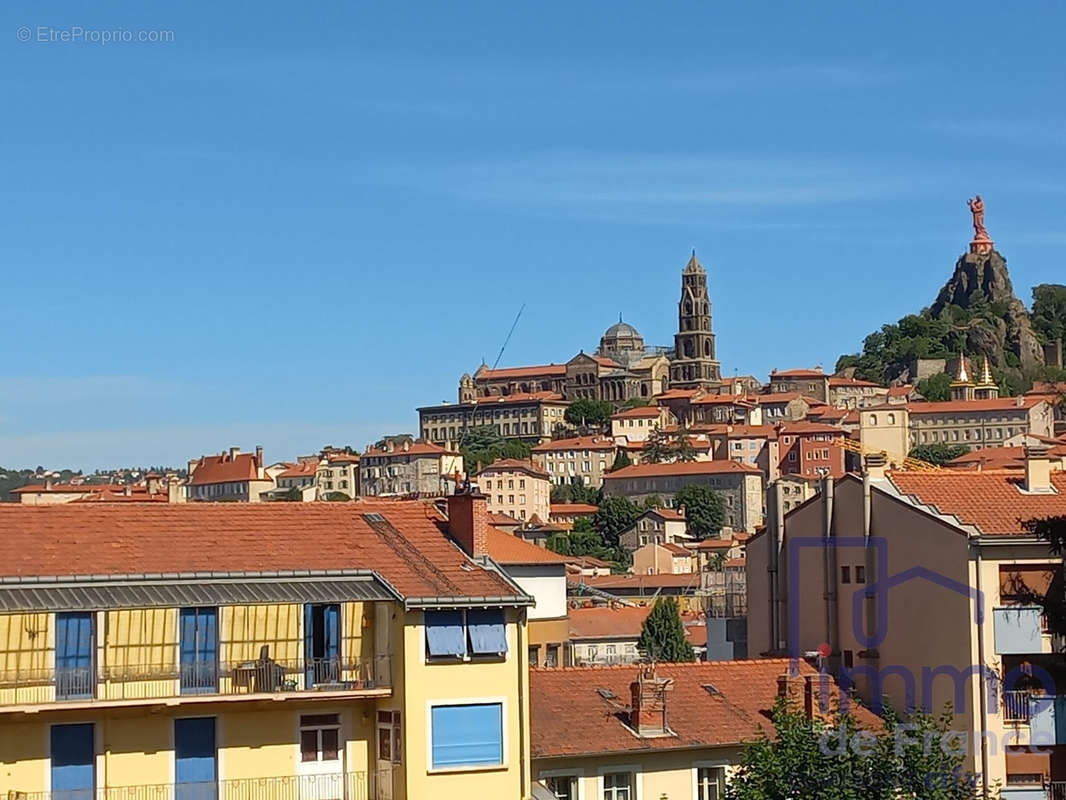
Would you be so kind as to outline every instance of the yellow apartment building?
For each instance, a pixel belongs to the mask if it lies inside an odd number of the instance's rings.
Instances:
[[[848,675],[863,701],[870,705],[883,696],[900,713],[916,705],[939,715],[949,703],[954,713],[951,729],[965,734],[969,765],[987,788],[999,783],[1003,800],[1059,800],[1066,795],[1066,664],[1064,641],[1049,634],[1031,594],[1043,594],[1062,577],[1061,559],[1026,528],[1025,521],[1066,514],[1066,473],[1051,470],[1046,446],[1028,449],[1024,471],[1004,470],[915,472],[883,470],[884,456],[869,458],[867,474],[823,482],[820,493],[787,513],[780,512],[782,498],[771,493],[768,525],[747,543],[748,644],[751,654],[828,650],[827,666],[839,676]]]
[[[548,473],[529,461],[514,459],[499,459],[486,467],[474,476],[479,488],[486,496],[489,510],[493,513],[508,515],[525,523],[536,518],[545,523],[550,515],[551,482]]]
[[[395,800],[436,797],[528,798],[530,794],[526,608],[533,600],[488,557],[485,499],[467,494],[448,497],[447,516],[421,502],[298,504],[103,504],[0,508],[0,762],[0,797],[22,800]]]

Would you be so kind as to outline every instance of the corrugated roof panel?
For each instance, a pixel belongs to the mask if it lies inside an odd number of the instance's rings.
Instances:
[[[366,601],[386,601],[396,599],[376,578],[350,578],[309,580],[216,581],[156,581],[133,583],[5,585],[0,585],[0,611],[9,613],[23,611],[101,610],[115,608],[138,608],[320,602]]]

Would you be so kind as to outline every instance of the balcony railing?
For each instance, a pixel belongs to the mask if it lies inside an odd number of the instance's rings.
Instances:
[[[373,787],[364,771],[323,775],[293,776],[229,780],[198,783],[163,784],[36,792],[27,792],[11,789],[0,795],[5,800],[387,800],[391,796],[390,787]]]
[[[352,692],[391,688],[390,657],[382,656],[358,660],[328,658],[281,660],[265,658],[230,663],[210,661],[140,665],[106,666],[80,668],[0,670],[0,706],[35,704],[69,701],[132,701],[181,696],[273,694],[326,692]]]
[[[1066,781],[1054,781],[1047,784],[1047,796],[1048,800],[1066,800]]]
[[[1031,715],[1030,702],[1033,692],[1026,690],[1003,691],[1003,718],[1005,722],[1028,723]]]

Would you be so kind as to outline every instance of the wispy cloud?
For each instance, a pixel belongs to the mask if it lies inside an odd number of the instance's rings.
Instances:
[[[368,179],[408,191],[434,193],[495,205],[550,209],[558,214],[633,219],[645,222],[661,214],[690,214],[717,210],[793,208],[847,203],[909,192],[933,178],[901,172],[876,172],[865,166],[826,159],[681,156],[650,154],[621,154],[610,156],[581,152],[538,154],[525,159],[489,160],[444,165],[402,163],[383,166]]]

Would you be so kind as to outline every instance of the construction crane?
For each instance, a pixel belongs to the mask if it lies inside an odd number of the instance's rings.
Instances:
[[[899,465],[906,470],[922,472],[933,472],[942,470],[940,466],[926,461],[895,453],[891,453],[881,449],[867,448],[859,442],[847,437],[839,437],[832,441],[847,451],[863,456],[877,454],[885,456],[889,462]]]

